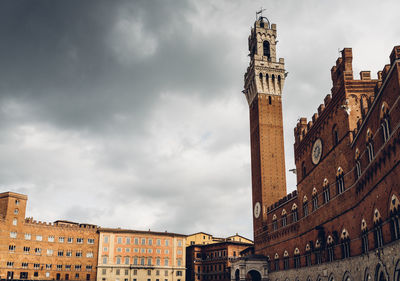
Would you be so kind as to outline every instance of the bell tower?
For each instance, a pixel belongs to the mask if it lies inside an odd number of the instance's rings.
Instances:
[[[282,109],[282,93],[286,74],[285,71],[283,58],[276,59],[276,51],[277,35],[276,24],[271,24],[267,18],[261,16],[255,22],[248,39],[250,62],[244,77],[244,93],[248,102],[250,114],[251,163],[252,173],[252,188],[253,218],[254,240],[263,230],[263,222],[266,218],[266,208],[286,195],[286,188]]]

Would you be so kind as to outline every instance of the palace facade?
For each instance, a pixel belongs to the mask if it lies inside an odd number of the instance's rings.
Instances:
[[[284,171],[281,97],[286,74],[283,59],[276,60],[277,29],[264,17],[260,17],[255,23],[249,38],[250,64],[245,75],[245,94],[249,105],[251,146],[254,243],[254,253],[236,261],[231,272],[231,280],[244,280],[248,278],[255,280],[380,280],[400,280],[400,222],[399,218],[400,178],[400,46],[394,47],[389,57],[390,61],[373,80],[369,71],[361,71],[359,79],[354,77],[352,66],[353,51],[346,47],[331,70],[332,84],[331,93],[326,96],[311,120],[302,117],[294,130],[295,140],[294,148],[297,177],[297,190],[287,195],[285,183],[283,179]]]
[[[9,192],[0,193],[0,280],[88,280],[92,281],[96,280],[96,275],[98,244],[98,226],[59,220],[52,223],[41,222],[25,217],[27,200],[27,195]]]

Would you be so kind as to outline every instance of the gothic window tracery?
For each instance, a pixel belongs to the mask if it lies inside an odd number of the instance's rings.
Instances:
[[[340,167],[339,167],[336,174],[337,193],[338,194],[339,194],[343,193],[345,189],[344,180],[344,173],[342,168]]]
[[[382,231],[382,219],[379,211],[377,210],[379,209],[375,209],[374,214],[373,220],[374,224],[374,232],[375,248],[381,248],[383,245],[384,244]]]
[[[367,145],[366,143],[368,158],[369,162],[372,162],[374,158],[374,148],[373,144],[372,133],[370,129],[368,129],[367,132]]]
[[[329,182],[326,177],[323,182],[323,196],[324,204],[327,203],[330,199],[330,193]]]
[[[330,234],[327,238],[327,260],[330,262],[334,261],[335,258],[334,253],[334,241],[331,235]]]
[[[307,196],[304,196],[303,199],[303,215],[304,217],[308,216],[308,201]]]
[[[387,102],[383,102],[381,109],[381,122],[382,138],[384,143],[389,139],[390,133],[390,117],[388,107],[386,103]]]
[[[355,171],[356,179],[360,178],[361,174],[361,168],[360,155],[359,150],[360,149],[356,148],[355,155],[356,169]]]
[[[362,249],[362,253],[368,253],[369,249],[368,232],[367,224],[365,220],[366,219],[362,219],[361,224],[361,235]]]
[[[349,234],[346,229],[344,229],[342,230],[341,239],[341,245],[342,255],[342,259],[349,258],[350,256],[350,241]]]
[[[282,227],[283,227],[287,225],[287,213],[285,209],[283,209],[282,212]]]
[[[313,211],[316,211],[318,208],[318,194],[316,189],[314,186],[312,193],[312,207]]]
[[[297,222],[298,220],[298,209],[296,204],[295,202],[292,206],[292,222]]]
[[[296,268],[300,268],[301,266],[300,256],[300,252],[298,248],[295,248],[294,253],[294,267]]]

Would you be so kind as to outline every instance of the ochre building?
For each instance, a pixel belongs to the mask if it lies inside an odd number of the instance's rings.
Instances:
[[[99,246],[98,253],[99,259],[97,273],[97,281],[184,281],[186,273],[185,271],[186,253],[186,235],[166,232],[143,231],[108,228],[99,228]]]
[[[231,280],[310,280],[375,280],[379,281],[400,280],[400,229],[399,225],[400,171],[400,46],[395,46],[389,56],[389,63],[372,79],[370,71],[361,71],[357,79],[352,70],[353,55],[351,48],[345,48],[331,70],[332,88],[310,120],[302,117],[294,130],[295,140],[294,146],[297,177],[297,190],[287,195],[284,179],[284,169],[281,98],[286,74],[283,59],[276,60],[277,27],[261,16],[255,23],[249,38],[250,64],[245,75],[245,94],[249,105],[252,170],[252,187],[254,239],[254,254],[237,260],[232,266]]]
[[[239,257],[241,252],[248,248],[253,246],[252,241],[246,238],[236,234],[236,235],[225,238],[214,239],[214,243],[206,243],[201,241],[197,244],[192,244],[186,248],[186,262],[187,270],[186,281],[192,281],[219,280],[229,281],[230,277],[231,261]],[[197,233],[193,235],[204,234],[204,237],[208,237],[203,233]]]
[[[37,221],[25,217],[27,201],[27,195],[10,192],[0,193],[0,279],[41,280],[96,280],[96,274],[98,243],[97,227],[89,224],[82,224],[66,221],[58,221],[51,223]]]
[[[213,235],[205,233],[206,232],[196,232],[198,233],[191,234],[186,237],[186,246],[195,245],[202,245],[218,243],[223,242],[229,242],[233,241],[247,243],[252,245],[253,241],[240,235],[236,233],[237,234],[224,238],[218,237],[214,237]]]

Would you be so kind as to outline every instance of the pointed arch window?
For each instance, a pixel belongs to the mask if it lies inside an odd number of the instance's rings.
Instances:
[[[285,249],[284,256],[284,270],[290,269],[289,268],[289,255],[287,251]]]
[[[274,259],[274,267],[275,271],[279,271],[280,270],[279,265],[279,257],[278,253],[276,253]]]
[[[368,232],[367,225],[365,219],[362,219],[361,226],[361,236],[362,248],[362,252],[363,254],[368,253],[369,249]]]
[[[337,126],[336,123],[333,127],[332,131],[333,145],[334,146],[335,146],[339,143],[339,139]]]
[[[330,192],[329,183],[327,179],[325,178],[323,182],[323,196],[324,204],[328,202],[329,202],[330,198]]]
[[[349,235],[346,229],[343,229],[341,236],[341,245],[342,255],[342,259],[349,258],[350,256],[350,240]]]
[[[277,217],[274,213],[273,218],[273,222],[272,223],[273,229],[275,232],[278,228]]]
[[[315,244],[314,254],[315,256],[315,260],[316,264],[320,264],[322,263],[321,246],[319,240],[317,240]]]
[[[361,165],[359,149],[357,148],[356,147],[355,156],[355,160],[356,166],[355,173],[356,179],[359,179],[361,176]]]
[[[390,133],[390,117],[388,107],[386,103],[387,102],[384,102],[381,108],[381,122],[382,138],[384,143],[389,139]]]
[[[300,256],[300,252],[298,248],[296,248],[294,252],[294,256],[293,260],[294,262],[294,266],[295,268],[299,268],[301,267]]]
[[[296,203],[294,203],[292,207],[292,222],[297,222],[298,220],[298,209]]]
[[[377,209],[375,209],[374,214],[373,220],[374,222],[374,234],[375,248],[380,248],[382,247],[384,243],[382,231],[382,219],[380,213]]]
[[[287,224],[287,213],[285,209],[283,209],[282,212],[282,220],[281,218],[282,222],[282,227],[285,227]]]
[[[312,207],[313,211],[316,211],[318,208],[318,194],[316,189],[314,186],[312,194]]]
[[[305,250],[305,265],[307,266],[311,266],[312,262],[311,264],[311,249],[309,244],[307,244]]]
[[[334,252],[334,242],[332,236],[329,235],[327,239],[327,260],[330,262],[334,261],[335,257]]]
[[[308,200],[306,196],[304,196],[303,201],[303,217],[309,216],[308,215]]]
[[[345,189],[344,180],[344,173],[341,167],[339,167],[337,171],[336,177],[337,193],[338,194],[339,194],[343,193]]]
[[[367,143],[366,145],[368,157],[369,162],[372,162],[374,158],[374,147],[372,137],[372,133],[370,129],[368,129],[367,132]]]
[[[263,43],[263,54],[265,57],[266,55],[269,61],[270,58],[270,45],[269,41],[265,40]]]
[[[400,239],[400,204],[398,199],[396,195],[394,193],[391,198],[390,207],[390,222],[391,236],[393,241],[396,240]]]

